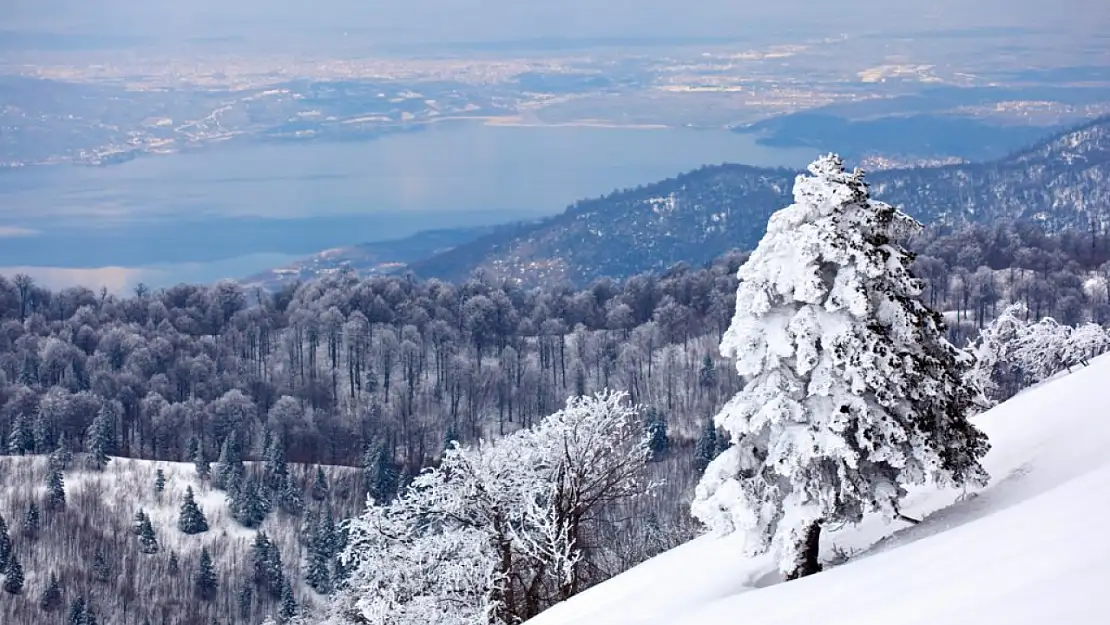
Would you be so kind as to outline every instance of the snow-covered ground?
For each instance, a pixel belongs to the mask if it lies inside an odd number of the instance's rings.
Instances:
[[[1110,625],[1110,604],[1103,593],[1110,591],[1110,534],[1102,527],[1110,513],[1110,381],[1110,356],[1103,356],[1082,369],[1026,391],[976,419],[994,446],[983,463],[993,477],[988,487],[958,502],[959,493],[921,489],[909,495],[904,512],[925,520],[917,526],[899,522],[888,525],[878,518],[824,536],[824,556],[832,557],[834,549],[854,554],[851,560],[812,577],[780,584],[770,557],[744,558],[737,537],[704,537],[659,556],[532,619],[529,625],[934,625]]]

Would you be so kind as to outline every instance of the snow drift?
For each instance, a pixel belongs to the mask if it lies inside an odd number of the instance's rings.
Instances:
[[[826,562],[843,553],[853,554],[850,561],[805,579],[780,584],[772,557],[744,558],[738,537],[703,537],[651,560],[532,619],[529,625],[809,625],[968,624],[1042,625],[1056,623],[1103,625],[1110,622],[1110,610],[1102,595],[1110,585],[1110,534],[1101,528],[1110,510],[1110,418],[1104,410],[1110,403],[1110,355],[1093,360],[1090,366],[1022,393],[975,419],[994,446],[982,464],[993,476],[988,486],[964,497],[958,492],[921,488],[911,491],[903,507],[907,515],[925,519],[918,525],[868,518],[862,524],[827,533],[822,550]]]

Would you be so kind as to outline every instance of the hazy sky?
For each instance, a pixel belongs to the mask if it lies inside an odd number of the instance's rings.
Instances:
[[[0,38],[4,29],[28,32],[150,37],[170,41],[202,37],[231,37],[239,41],[271,44],[284,38],[315,42],[324,47],[342,32],[378,44],[515,40],[542,37],[745,37],[785,29],[807,34],[996,27],[1064,28],[1085,32],[1110,31],[1110,0],[779,0],[188,0],[3,0],[0,4]]]

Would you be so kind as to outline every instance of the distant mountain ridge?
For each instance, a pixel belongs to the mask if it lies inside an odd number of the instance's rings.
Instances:
[[[657,271],[679,262],[702,264],[732,248],[753,248],[763,234],[769,215],[790,203],[795,171],[728,164],[705,167],[659,182],[576,203],[561,214],[536,221],[505,225],[486,235],[409,265],[418,276],[459,280],[479,269],[498,277],[532,283],[565,280],[581,285],[602,276],[623,277],[646,271]],[[900,207],[925,223],[949,225],[1000,220],[1032,220],[1043,224],[1048,231],[1110,226],[1110,116],[1056,134],[1038,144],[991,162],[881,171],[868,176],[874,197]]]

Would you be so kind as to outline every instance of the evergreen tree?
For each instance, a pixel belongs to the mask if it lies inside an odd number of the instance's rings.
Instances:
[[[47,495],[45,503],[46,509],[52,511],[59,510],[65,507],[66,499],[63,474],[61,470],[55,466],[50,469],[47,480]]]
[[[69,613],[68,617],[66,621],[67,625],[85,625],[86,621],[86,602],[84,597],[78,597],[71,602]]]
[[[51,612],[60,608],[63,603],[63,597],[60,585],[55,573],[51,572],[50,579],[48,586],[41,595],[39,603],[40,609],[47,612]]]
[[[198,476],[201,480],[207,480],[210,476],[210,464],[204,452],[203,446],[199,440],[195,437],[190,439],[189,448],[189,458],[194,464],[195,469]]]
[[[237,598],[238,617],[245,622],[249,621],[252,613],[253,599],[253,586],[248,582],[244,582],[241,586]]]
[[[375,502],[385,504],[392,500],[398,490],[398,475],[397,468],[384,444],[373,448],[369,448],[364,456],[364,475],[368,492]]]
[[[178,526],[179,530],[186,534],[196,534],[208,531],[209,527],[206,519],[203,513],[195,501],[193,492],[191,487],[187,487],[184,503],[182,505],[178,521]]]
[[[298,611],[298,607],[294,597],[292,587],[288,580],[285,580],[282,585],[281,592],[281,602],[279,610],[279,616],[283,622],[287,622],[295,616]]]
[[[143,553],[149,554],[158,553],[159,547],[152,524],[148,516],[144,514],[140,524],[138,536],[140,544],[140,548]]]
[[[276,545],[269,538],[265,532],[257,532],[252,548],[252,556],[255,584],[275,598],[280,598],[282,584],[284,580],[280,553]]]
[[[155,492],[157,496],[160,496],[164,491],[166,483],[165,475],[163,469],[159,468],[156,472],[155,485]]]
[[[41,516],[40,511],[36,503],[32,500],[29,504],[23,520],[23,535],[32,540],[38,537],[41,521]]]
[[[24,581],[24,575],[22,567],[14,553],[9,556],[3,586],[3,590],[10,594],[17,595],[22,593]]]
[[[707,390],[714,389],[717,383],[717,373],[715,363],[711,355],[707,354],[704,357],[702,367],[699,373],[698,382],[700,387]]]
[[[106,402],[101,408],[97,416],[89,427],[86,442],[86,448],[89,453],[89,460],[91,467],[101,472],[111,459],[108,454],[112,449],[115,412],[112,407],[113,402]]]
[[[308,561],[305,576],[306,583],[317,592],[323,595],[329,594],[332,589],[330,562],[332,557],[333,540],[327,527],[322,521],[312,534],[307,555]]]
[[[218,588],[218,581],[210,553],[206,547],[203,547],[201,552],[197,571],[194,578],[195,592],[200,599],[207,601],[213,600],[217,596]]]
[[[171,576],[175,576],[179,573],[180,569],[179,561],[176,552],[171,552],[170,555],[167,566],[168,572]]]
[[[287,475],[280,489],[276,495],[278,507],[286,513],[296,516],[301,514],[304,509],[304,502],[302,496],[301,490],[296,484],[291,476]]]
[[[8,444],[8,453],[14,455],[21,455],[32,452],[34,448],[34,443],[33,430],[26,414],[20,414],[15,420],[9,433]]]
[[[704,472],[706,468],[718,455],[718,437],[716,427],[712,419],[708,419],[695,445],[695,458],[694,462],[696,471],[700,474]]]
[[[985,438],[966,418],[973,412],[975,392],[961,380],[969,360],[946,341],[942,317],[919,302],[922,285],[910,272],[912,257],[897,243],[921,226],[889,205],[871,200],[861,172],[847,173],[840,158],[830,155],[810,164],[811,177],[799,176],[794,189],[795,204],[771,216],[765,237],[740,270],[735,315],[721,343],[721,354],[734,360],[745,387],[717,416],[716,422],[730,433],[733,445],[706,468],[691,508],[695,516],[719,531],[745,530],[753,553],[775,549],[781,571],[788,580],[817,572],[821,527],[859,522],[871,510],[896,518],[906,484],[934,483],[953,486],[984,483],[987,475],[978,462],[989,447]]]
[[[141,509],[135,513],[133,519],[131,529],[132,529],[132,533],[138,536],[141,532],[142,525],[147,516],[145,512]]]
[[[242,525],[249,528],[257,528],[264,520],[268,509],[261,497],[258,485],[253,478],[248,478],[241,487],[232,492],[230,499],[230,509],[233,517]]]
[[[264,452],[264,486],[274,492],[278,493],[288,478],[288,470],[285,446],[280,436],[270,436],[269,440]]]
[[[13,552],[13,546],[5,519],[0,514],[0,572],[6,571],[9,560],[12,556]]]
[[[647,410],[645,418],[648,438],[648,445],[652,459],[658,459],[665,455],[669,449],[668,427],[666,418],[662,412],[653,407]]]
[[[73,454],[65,434],[63,431],[56,446],[50,457],[50,467],[61,472],[66,470],[72,462]]]
[[[103,551],[98,549],[95,553],[92,568],[93,577],[98,581],[107,582],[111,579],[111,571]]]
[[[245,474],[245,467],[242,460],[237,431],[233,430],[224,440],[214,475],[216,485],[224,490],[233,491],[238,489]]]
[[[327,479],[322,467],[317,466],[315,477],[311,493],[312,499],[318,502],[324,501],[328,499],[330,494],[330,490]]]
[[[46,415],[41,411],[35,415],[33,422],[33,429],[34,449],[35,453],[46,453],[46,451],[53,449],[56,443],[54,440],[54,427]]]

